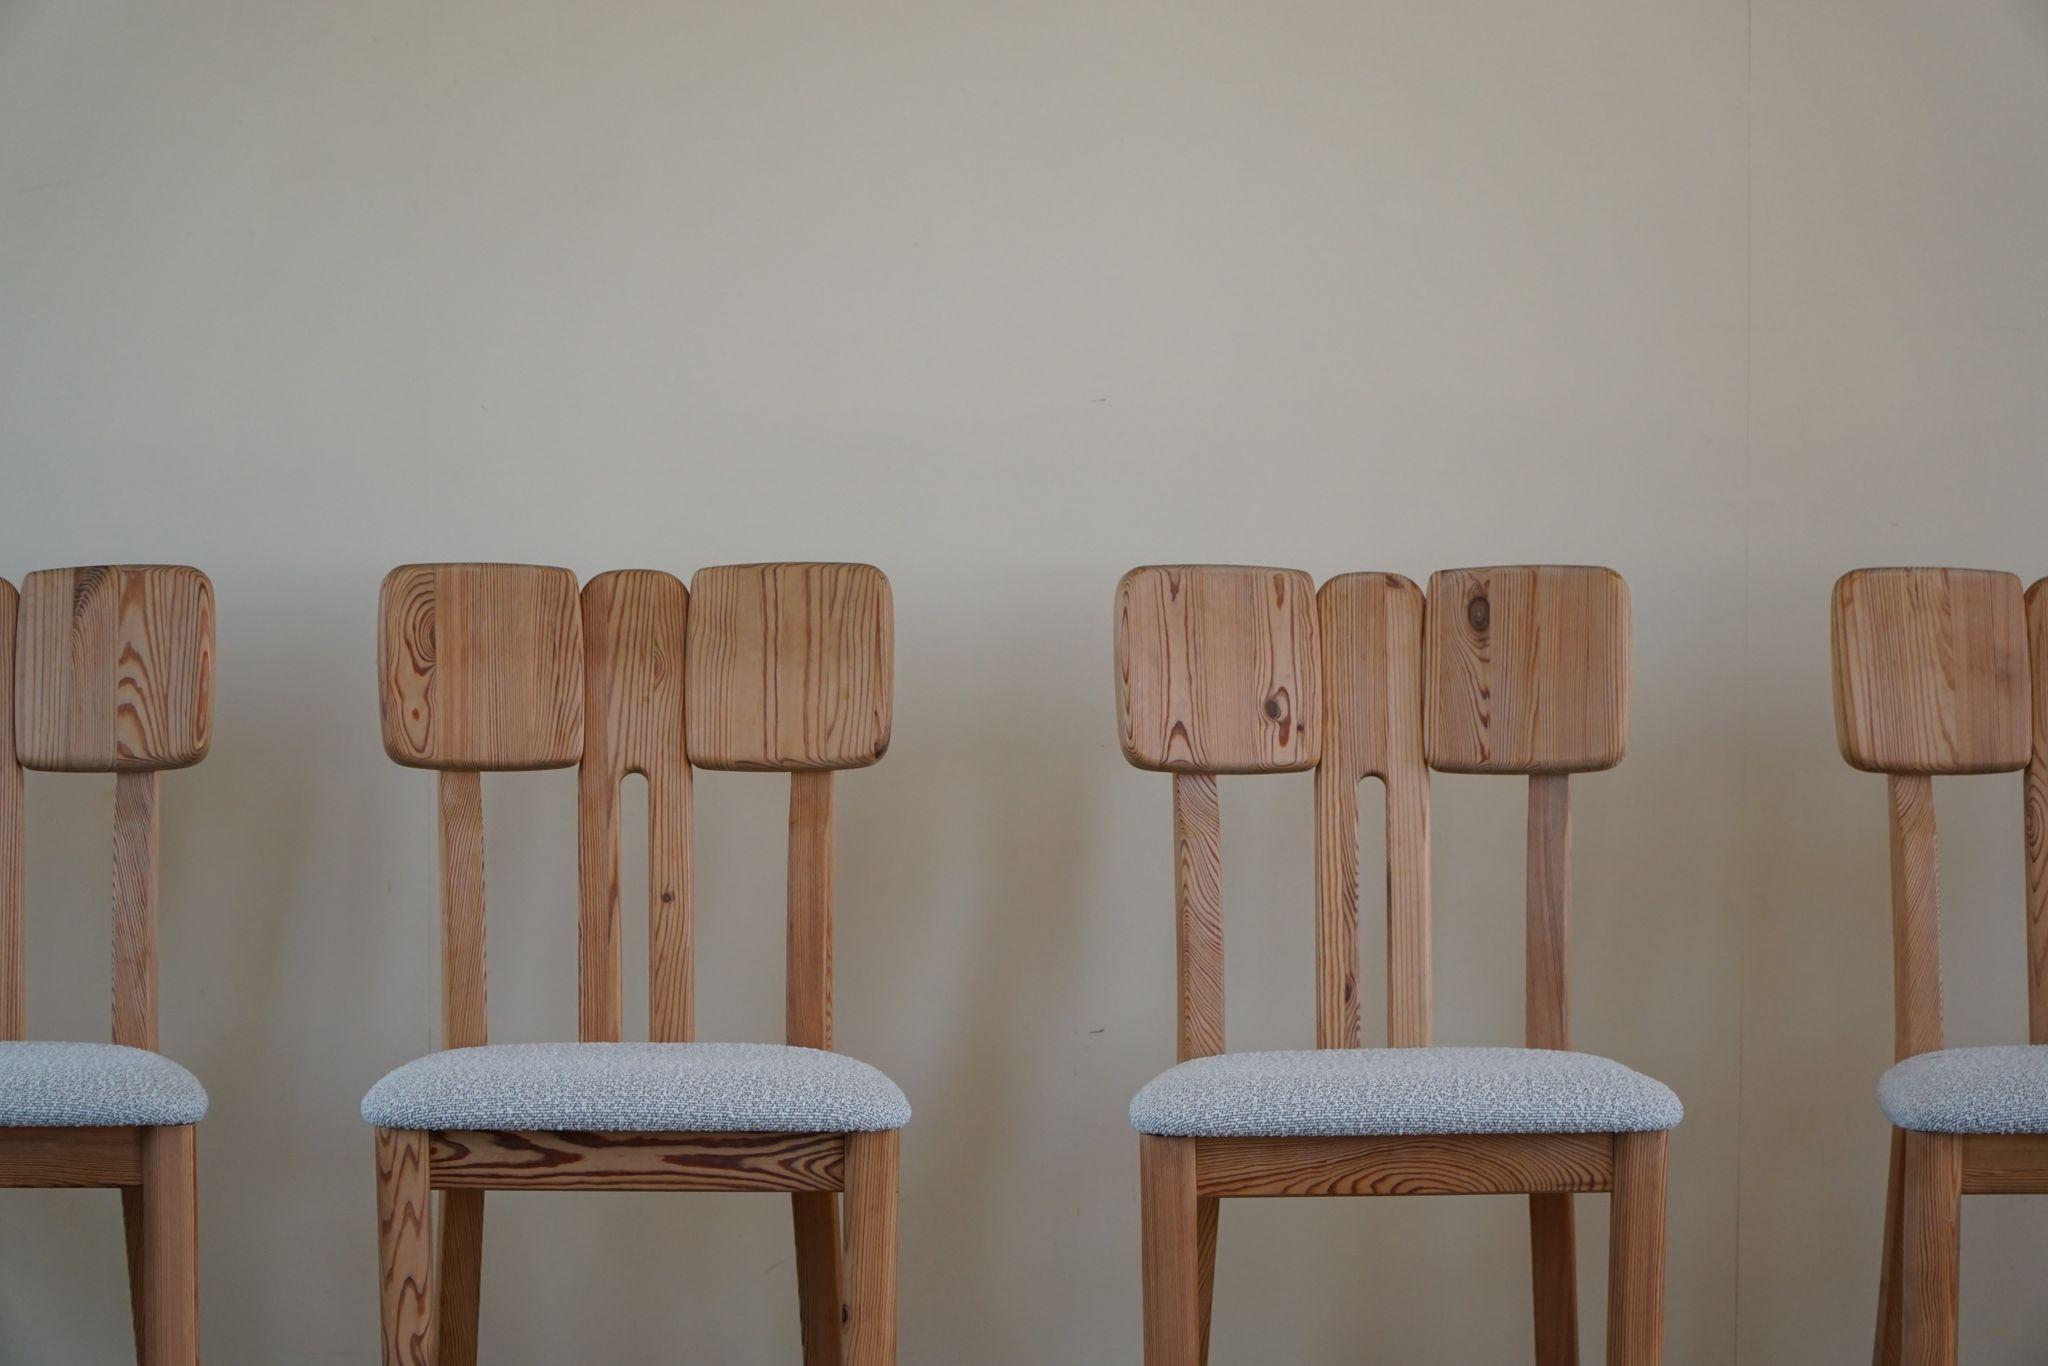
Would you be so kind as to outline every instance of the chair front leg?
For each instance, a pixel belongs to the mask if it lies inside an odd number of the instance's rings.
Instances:
[[[1616,1134],[1611,1214],[1607,1359],[1610,1366],[1657,1366],[1662,1361],[1666,1278],[1666,1209],[1668,1132]]]
[[[144,1129],[140,1222],[142,1290],[139,1298],[138,1359],[142,1366],[197,1366],[197,1238],[195,1129],[188,1125]]]
[[[1201,1357],[1199,1224],[1196,1176],[1196,1143],[1191,1139],[1141,1135],[1141,1198],[1145,1366],[1198,1366]]]
[[[1908,1131],[1904,1140],[1902,1326],[1904,1366],[1955,1366],[1958,1359],[1959,1223],[1962,1183],[1962,1145],[1951,1135]]]
[[[435,1354],[437,1366],[477,1366],[485,1194],[484,1190],[443,1190],[439,1211],[438,1303],[435,1324]]]
[[[1574,1211],[1571,1194],[1546,1193],[1529,1196],[1529,1209],[1536,1366],[1579,1366],[1579,1354]]]
[[[846,1284],[843,1345],[845,1366],[895,1366],[897,1341],[900,1132],[849,1133],[846,1140],[844,1277]]]
[[[378,1129],[375,1135],[383,1366],[435,1366],[433,1332],[432,1215],[428,1137],[425,1131]]]
[[[793,1227],[804,1366],[841,1366],[841,1312],[842,1302],[838,1195],[830,1192],[797,1192],[792,1195]]]

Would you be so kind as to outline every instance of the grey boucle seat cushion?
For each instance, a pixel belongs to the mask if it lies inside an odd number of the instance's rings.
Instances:
[[[1892,1123],[1902,1129],[1939,1133],[2048,1133],[2048,1045],[2008,1045],[1949,1049],[1920,1054],[1900,1062],[1883,1074],[1878,1087],[1881,1108]]]
[[[182,1066],[152,1051],[112,1044],[0,1041],[0,1127],[73,1127],[180,1126],[198,1123],[207,1112],[208,1096],[198,1080]]]
[[[1210,1137],[1352,1136],[1509,1133],[1613,1133],[1670,1129],[1682,1120],[1683,1108],[1671,1089],[1612,1060],[1582,1053],[1500,1047],[1440,1047],[1404,1049],[1330,1049],[1232,1053],[1190,1060],[1160,1074],[1139,1091],[1130,1106],[1131,1123],[1141,1133],[1163,1136]]]
[[[897,1129],[908,1123],[910,1108],[901,1090],[879,1070],[845,1055],[808,1048],[752,1043],[544,1043],[481,1046],[440,1051],[403,1065],[380,1080],[364,1098],[360,1112],[368,1123],[395,1129],[505,1129],[652,1132],[847,1132]]]

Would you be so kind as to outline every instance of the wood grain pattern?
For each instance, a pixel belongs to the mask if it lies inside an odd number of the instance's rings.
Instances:
[[[380,597],[379,668],[381,716],[386,752],[398,764],[443,770],[527,770],[571,766],[581,758],[584,720],[584,655],[576,579],[567,569],[506,564],[401,565],[385,578]]]
[[[1962,1160],[1962,1189],[1964,1194],[2048,1194],[2048,1136],[2033,1134],[1983,1134],[1956,1136]]]
[[[1201,1350],[1197,1209],[1197,1140],[1140,1135],[1144,1366],[1198,1366]]]
[[[1116,620],[1116,691],[1120,741],[1126,760],[1143,769],[1212,775],[1301,771],[1314,767],[1322,753],[1322,666],[1313,581],[1299,570],[1228,566],[1150,566],[1129,571],[1118,586]]]
[[[123,771],[116,776],[114,835],[113,1042],[152,1051],[158,1046],[157,973],[157,931],[159,892],[159,833],[158,774],[153,771]]]
[[[648,780],[648,884],[650,1040],[657,1042],[688,1041],[693,1023],[690,845],[691,775],[684,744],[682,689],[689,599],[681,580],[657,571],[627,570],[598,575],[581,594],[586,678],[585,740],[579,778],[579,861],[581,892],[579,935],[579,1030],[584,1041],[611,1042],[622,1038],[619,845],[622,780],[632,772]]]
[[[1916,774],[1954,774],[2014,771],[2026,764],[2030,750],[2030,694],[2026,610],[2018,578],[2003,572],[1937,568],[1859,569],[1843,576],[1834,587],[1831,615],[1837,737],[1844,759],[1865,771]]]
[[[1220,806],[1216,778],[1203,774],[1175,773],[1173,780],[1178,1019],[1177,1054],[1179,1062],[1220,1053],[1224,1050],[1224,982]]]
[[[1264,1197],[1308,1195],[1387,1196],[1595,1192],[1611,1187],[1613,1137],[1604,1134],[1538,1134],[1344,1137],[1212,1138],[1193,1140],[1197,1161],[1196,1191],[1221,1197]]]
[[[1445,570],[1430,576],[1425,678],[1425,748],[1430,766],[1446,772],[1536,774],[1592,771],[1613,767],[1623,758],[1627,744],[1631,674],[1631,631],[1627,585],[1613,570],[1598,567],[1542,565]]]
[[[190,1126],[144,1128],[142,1143],[143,1179],[142,1217],[144,1278],[141,1319],[143,1334],[139,1359],[151,1366],[198,1366],[197,1211],[195,1130]]]
[[[704,568],[694,575],[685,696],[689,754],[701,768],[782,771],[858,768],[876,763],[890,741],[893,685],[893,611],[890,585],[879,569],[863,564],[781,563]]]
[[[847,1366],[893,1366],[897,1355],[899,1276],[899,1131],[847,1134],[846,1141],[844,1278],[846,1287],[843,1311],[843,1359]]]
[[[1579,1355],[1574,1212],[1570,1194],[1531,1194],[1528,1204],[1532,1277],[1532,1304],[1535,1356],[1538,1366],[1577,1366]]]
[[[1938,841],[1931,779],[1923,775],[1894,775],[1889,778],[1891,889],[1893,910],[1895,1011],[1895,1052],[1898,1060],[1941,1048],[1943,1032],[1939,934]]]
[[[2048,579],[2029,587],[2025,598],[2031,662],[2030,752],[2024,780],[2024,834],[2026,857],[2027,951],[2030,1044],[2048,1044]]]
[[[1317,1046],[1360,1047],[1358,782],[1379,777],[1385,788],[1386,863],[1387,1041],[1393,1047],[1427,1046],[1431,1038],[1432,968],[1427,770],[1422,749],[1421,675],[1424,604],[1420,589],[1399,574],[1357,573],[1332,578],[1317,593],[1326,719],[1323,756],[1316,769],[1317,967]]]
[[[29,769],[78,772],[149,771],[190,766],[206,756],[211,737],[214,634],[212,585],[204,573],[186,566],[98,566],[38,571],[25,578],[20,599],[14,719],[20,762]]]
[[[17,757],[14,736],[15,649],[18,594],[11,583],[0,579],[0,1042],[26,1038],[26,943],[24,889],[25,840],[23,775]]]
[[[431,1136],[432,1185],[439,1190],[512,1189],[683,1191],[839,1191],[844,1185],[844,1134],[746,1133],[635,1133],[548,1131],[437,1131]]]
[[[1954,1136],[1907,1131],[1905,1138],[1902,1295],[1903,1301],[1902,1359],[1906,1366],[1956,1366],[1958,1352],[1959,1259],[1962,1182],[1961,1147]]]
[[[85,1188],[138,1187],[142,1181],[142,1130],[132,1127],[59,1128],[49,1127],[0,1127],[0,1188]]]
[[[381,1314],[382,1366],[434,1366],[433,1297],[433,1222],[427,1133],[378,1128],[375,1133]]]
[[[1660,1366],[1664,1339],[1668,1132],[1620,1134],[1614,1137],[1614,1178],[1610,1241],[1607,1347],[1608,1366]]]
[[[487,1004],[484,837],[480,774],[474,771],[443,771],[438,778],[438,841],[440,880],[442,986],[442,1047],[449,1048],[481,1045],[487,1042]]]

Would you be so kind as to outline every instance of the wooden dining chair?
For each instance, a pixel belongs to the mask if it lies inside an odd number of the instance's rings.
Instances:
[[[1427,599],[1400,575],[1345,574],[1320,588],[1299,570],[1176,565],[1141,568],[1124,577],[1117,596],[1117,695],[1122,751],[1135,766],[1173,774],[1179,1063],[1141,1088],[1130,1108],[1140,1139],[1145,1348],[1147,1366],[1193,1366],[1206,1360],[1222,1196],[1523,1194],[1530,1198],[1537,1362],[1553,1366],[1578,1360],[1571,1195],[1613,1193],[1607,1359],[1616,1366],[1648,1366],[1662,1355],[1666,1136],[1683,1112],[1669,1089],[1608,1059],[1567,1051],[1565,951],[1570,773],[1610,768],[1622,758],[1627,732],[1630,637],[1626,585],[1610,570],[1550,567],[1455,570],[1434,575]],[[1527,1048],[1432,1047],[1428,768],[1529,776]],[[1316,770],[1316,1049],[1225,1054],[1218,776],[1312,770]],[[1358,783],[1373,776],[1386,786],[1388,1048],[1362,1048],[1358,991]]]
[[[1852,571],[1835,584],[1831,610],[1835,708],[1840,752],[1854,768],[1887,775],[1894,968],[1894,1066],[1880,1079],[1878,1100],[1893,1127],[1874,1361],[1880,1366],[1954,1364],[1958,1355],[1959,1228],[1962,1194],[2048,1194],[2048,687],[2036,671],[2048,666],[2048,595],[2040,583],[2023,597],[2019,579],[2003,572],[1934,568],[1886,568]],[[2024,770],[2030,1045],[1943,1049],[1938,852],[1932,782],[1935,777]]]
[[[207,1094],[189,1071],[157,1053],[158,774],[197,763],[208,751],[212,719],[213,589],[204,573],[177,566],[106,566],[42,571],[28,575],[20,592],[0,580],[0,1187],[120,1188],[138,1366],[197,1366],[196,1129],[207,1108]],[[23,770],[114,774],[112,1043],[26,1041]]]
[[[878,569],[858,564],[772,564],[703,569],[690,590],[669,574],[637,570],[603,573],[580,591],[568,570],[518,565],[440,564],[397,568],[383,583],[379,667],[385,748],[399,764],[439,770],[443,1050],[403,1065],[374,1086],[361,1107],[375,1134],[385,1366],[470,1366],[476,1359],[485,1190],[772,1191],[792,1195],[805,1366],[886,1366],[896,1355],[898,1136],[910,1113],[902,1092],[875,1068],[831,1052],[833,773],[880,760],[890,737],[893,649],[890,587]],[[691,766],[789,773],[787,1045],[693,1042],[690,858]],[[481,772],[579,766],[579,1038],[578,1043],[486,1044]],[[619,784],[628,772],[646,776],[649,798],[650,1042],[622,1043]],[[431,1192],[441,1191],[439,1265],[435,1270]]]

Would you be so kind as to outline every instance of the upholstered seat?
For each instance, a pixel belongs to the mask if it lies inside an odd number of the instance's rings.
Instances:
[[[1916,1055],[1891,1067],[1879,1081],[1879,1100],[1884,1113],[1899,1128],[1931,1133],[2048,1133],[2048,1045],[2012,1045],[1948,1049]]]
[[[208,1096],[198,1080],[185,1068],[155,1052],[120,1045],[78,1042],[0,1042],[0,1127],[73,1127],[180,1126],[198,1123],[208,1111]]]
[[[1141,1133],[1178,1137],[1354,1136],[1505,1133],[1611,1133],[1670,1129],[1681,1121],[1683,1108],[1671,1089],[1612,1060],[1582,1053],[1503,1047],[1442,1047],[1409,1049],[1331,1049],[1232,1053],[1190,1060],[1160,1074],[1139,1091],[1130,1106],[1131,1123]]]
[[[545,1043],[479,1046],[442,1051],[411,1061],[385,1076],[366,1094],[360,1111],[367,1122],[392,1129],[511,1129],[658,1132],[850,1132],[901,1129],[911,1114],[902,1091],[880,1071],[851,1057],[815,1049],[755,1043]]]

